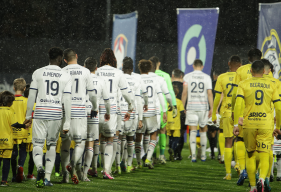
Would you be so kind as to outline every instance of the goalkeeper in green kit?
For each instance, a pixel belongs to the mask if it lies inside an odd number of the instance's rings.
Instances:
[[[152,67],[151,71],[148,75],[155,75],[155,74],[161,77],[165,80],[163,83],[165,85],[161,85],[161,81],[159,80],[160,85],[162,89],[162,91],[165,97],[164,96],[165,102],[166,104],[169,103],[169,109],[167,105],[165,107],[169,110],[173,110],[173,117],[176,117],[177,113],[176,103],[176,99],[172,84],[171,79],[169,74],[163,71],[159,70],[160,64],[161,64],[158,57],[154,56],[149,59],[152,63]],[[159,158],[162,164],[166,163],[164,156],[164,154],[166,146],[166,123],[164,123],[163,118],[163,113],[160,105],[160,111],[161,115],[160,122],[160,130],[158,131],[159,135],[159,140],[158,144],[160,144],[160,158]],[[165,91],[163,90],[168,89]],[[156,152],[155,155],[156,157]]]

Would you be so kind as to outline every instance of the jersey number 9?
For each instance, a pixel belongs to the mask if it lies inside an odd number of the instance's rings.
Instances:
[[[255,102],[256,105],[262,105],[263,104],[263,100],[264,94],[262,90],[256,90],[255,95],[255,99],[260,102]]]

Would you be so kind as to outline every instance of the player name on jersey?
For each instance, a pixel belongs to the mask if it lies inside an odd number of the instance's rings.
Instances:
[[[111,73],[107,72],[109,73],[104,72],[100,72],[99,75],[101,76],[114,77],[115,77],[115,73]]]
[[[258,87],[263,88],[270,89],[270,84],[260,83],[250,83],[250,87]]]
[[[60,78],[62,74],[60,73],[48,72],[44,72],[43,75],[44,76],[56,77]]]
[[[70,71],[70,75],[82,75],[82,71],[78,71],[72,70],[74,71]]]

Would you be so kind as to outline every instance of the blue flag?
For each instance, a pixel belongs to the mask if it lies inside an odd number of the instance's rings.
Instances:
[[[134,68],[135,66],[135,58],[137,27],[137,16],[138,18],[137,12],[131,12],[133,13],[123,14],[114,14],[113,19],[113,24],[112,45],[112,49],[114,52],[115,56],[117,60],[117,67],[118,69],[122,69],[122,62],[124,58],[124,57],[128,56],[132,58],[134,62]]]
[[[185,74],[194,71],[192,66],[195,59],[199,59],[202,60],[204,66],[203,70],[206,74],[210,75],[212,66],[212,63],[215,41],[219,12],[219,8],[208,8],[206,9],[177,9],[178,39],[178,66]]]
[[[278,79],[281,80],[281,69],[280,65],[281,61],[281,45],[279,35],[281,35],[281,25],[280,21],[281,15],[281,3],[260,3],[259,6],[259,20],[258,37],[257,48],[261,50],[263,57],[267,59],[272,63],[274,67],[274,71],[273,76]]]

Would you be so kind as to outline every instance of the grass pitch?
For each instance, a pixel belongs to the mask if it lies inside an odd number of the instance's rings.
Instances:
[[[236,171],[232,170],[232,181],[226,181],[222,179],[225,175],[224,165],[219,164],[218,160],[211,160],[208,158],[206,162],[199,161],[196,163],[191,163],[191,159],[188,159],[189,151],[186,143],[183,152],[183,161],[176,161],[172,162],[168,161],[166,165],[157,164],[153,170],[149,170],[147,167],[130,173],[123,173],[120,175],[114,175],[115,179],[113,180],[108,180],[102,179],[101,168],[99,168],[99,178],[89,178],[92,182],[80,182],[77,186],[71,183],[67,184],[60,184],[62,177],[55,177],[53,172],[51,180],[54,185],[53,187],[46,187],[39,189],[35,187],[35,181],[25,181],[22,183],[11,183],[12,173],[9,174],[8,183],[11,185],[7,187],[0,187],[0,191],[62,191],[131,191],[129,192],[137,191],[150,191],[154,192],[159,191],[189,191],[198,192],[205,191],[203,192],[212,191],[224,191],[239,192],[243,191],[247,192],[251,189],[248,186],[249,182],[247,178],[243,186],[237,186],[236,182],[238,178]],[[279,189],[281,182],[274,181],[271,185],[273,191],[279,191]],[[27,174],[27,168],[28,156],[24,168],[24,169]],[[169,158],[167,151],[168,146],[167,145],[165,157]],[[135,158],[133,163],[136,165]],[[35,169],[34,172],[37,176]]]

